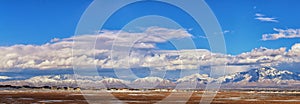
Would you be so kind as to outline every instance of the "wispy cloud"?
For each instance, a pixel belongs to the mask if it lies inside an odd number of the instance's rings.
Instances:
[[[232,31],[228,30],[224,30],[223,33],[224,34],[230,33]]]
[[[225,30],[222,32],[216,32],[213,34],[220,34],[225,35],[234,31],[229,30]],[[201,35],[197,37],[201,38],[206,39],[209,38],[204,35]]]
[[[273,30],[277,32],[275,33],[267,34],[263,34],[262,36],[262,40],[266,41],[267,40],[275,40],[283,38],[300,38],[300,29],[286,29],[288,30],[274,28]]]
[[[258,13],[256,13],[255,16],[260,17],[266,16],[265,15]]]
[[[276,18],[270,17],[265,16],[264,14],[257,13],[255,14],[256,18],[254,19],[259,20],[265,22],[279,22]]]
[[[266,22],[279,22],[279,21],[275,19],[277,18],[264,17],[259,17],[255,18],[255,19]]]

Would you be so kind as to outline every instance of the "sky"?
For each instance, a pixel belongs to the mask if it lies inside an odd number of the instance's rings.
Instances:
[[[81,15],[87,7],[91,2],[91,0],[62,0],[64,1],[58,0],[31,0],[27,1],[11,0],[0,0],[0,14],[1,12],[0,21],[0,46],[10,46],[16,44],[43,44],[47,42],[53,38],[64,38],[69,37],[73,35],[78,21],[79,21]]]
[[[145,1],[125,6],[113,14],[105,23],[103,28],[95,31],[102,30],[95,34],[84,34],[80,36],[74,36],[78,22],[86,9],[93,2],[90,0],[29,0],[24,1],[10,0],[0,0],[0,55],[0,71],[14,69],[67,69],[72,68],[72,60],[89,63],[95,63],[98,68],[109,69],[113,67],[122,68],[132,68],[144,67],[158,69],[176,70],[177,69],[198,69],[212,65],[217,66],[225,63],[229,65],[228,70],[233,72],[240,71],[259,66],[274,66],[285,69],[289,64],[291,69],[300,64],[299,56],[300,50],[300,36],[299,5],[300,1],[296,0],[287,1],[283,0],[269,1],[271,0],[250,0],[246,1],[234,0],[218,1],[220,0],[206,0],[206,2],[216,17],[222,29],[226,44],[227,54],[211,54],[207,38],[202,29],[188,13],[177,7],[164,3],[152,1]],[[174,45],[170,41],[178,41],[182,43],[176,45],[189,45],[189,39],[194,40],[197,50],[192,50],[188,47],[184,50],[176,50]],[[79,41],[76,45],[91,46],[96,41],[95,50],[87,50],[83,52],[80,50],[72,49],[73,41]],[[130,48],[130,57],[127,57],[120,49],[127,49]],[[110,56],[111,49],[117,51],[114,57]],[[138,20],[133,21],[131,20],[138,18]]]
[[[264,47],[271,48],[276,48],[285,47],[289,48],[300,40],[296,38],[270,40],[266,41],[262,40],[262,35],[276,33],[275,29],[273,28],[286,30],[289,29],[298,29],[300,24],[298,19],[300,15],[298,12],[299,8],[297,5],[300,1],[294,0],[289,1],[279,0],[270,2],[266,1],[254,0],[243,1],[235,0],[222,1],[214,0],[208,0],[206,1],[216,16],[220,24],[223,29],[228,53],[234,55],[249,51],[250,51],[254,48]],[[92,1],[90,0],[78,0],[70,2],[72,0],[50,0],[26,1],[2,0],[0,4],[0,46],[9,46],[17,44],[36,44],[38,45],[47,43],[50,40],[54,38],[64,38],[71,37],[74,33],[77,24],[84,11]],[[135,6],[128,6],[111,17],[104,29],[108,29],[117,30],[122,28],[122,24],[128,23],[132,18],[149,14],[159,15],[169,17],[178,23],[185,29],[195,28],[190,32],[194,35],[205,35],[197,25],[192,20],[187,14],[171,7],[166,9],[161,9],[165,6],[153,3],[142,3]],[[197,44],[198,48],[210,49],[206,40],[207,39],[194,39],[200,44]],[[146,6],[157,9],[139,9]],[[168,48],[168,45],[161,45],[162,48]],[[257,15],[263,15],[259,20]],[[274,20],[263,20],[269,18]]]

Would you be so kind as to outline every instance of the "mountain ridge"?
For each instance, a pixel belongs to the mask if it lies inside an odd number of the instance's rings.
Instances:
[[[196,84],[202,87],[208,84],[213,83],[218,83],[223,84],[221,85],[225,87],[236,86],[242,87],[249,86],[253,87],[276,86],[280,87],[285,86],[300,86],[300,75],[286,70],[278,70],[272,67],[261,67],[263,68],[258,68],[247,70],[249,71],[239,72],[223,76],[216,78],[212,78],[205,74],[201,74],[197,73],[179,78],[174,81],[169,80],[158,77],[150,77],[138,78],[132,81],[100,76],[82,76],[71,74],[57,75],[43,76],[39,76],[33,77],[29,79],[23,80],[19,80],[0,82],[1,85],[16,85],[21,86],[19,85],[42,86],[48,85],[55,86],[73,86],[71,87],[77,86],[91,88],[107,88],[105,87],[114,88],[112,87],[121,88],[128,88],[126,87],[133,88],[167,88],[174,87],[179,84],[190,84],[196,82]]]

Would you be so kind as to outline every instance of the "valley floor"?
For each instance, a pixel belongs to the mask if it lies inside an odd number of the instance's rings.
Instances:
[[[128,103],[132,104],[147,103],[155,103],[163,99],[171,94],[175,94],[178,96],[174,96],[168,99],[168,103],[183,103],[186,101],[181,97],[189,95],[187,93],[192,93],[192,96],[189,98],[187,103],[193,104],[199,103],[200,99],[206,96],[202,96],[203,92],[156,92],[151,91],[147,92],[140,92],[136,91],[128,92],[113,92],[91,91],[86,91],[85,96],[92,102],[99,103],[103,102],[108,103],[106,102],[115,103]],[[80,91],[66,91],[44,90],[29,90],[25,91],[11,90],[2,90],[0,93],[0,103],[28,104],[30,103],[49,104],[47,103],[64,104],[69,103],[86,104],[88,103],[83,95]],[[234,103],[239,104],[270,104],[268,103],[277,104],[300,104],[300,92],[267,92],[245,91],[221,91],[217,93],[217,94],[212,103],[215,104],[230,104]],[[110,97],[110,94],[114,96],[114,98]]]

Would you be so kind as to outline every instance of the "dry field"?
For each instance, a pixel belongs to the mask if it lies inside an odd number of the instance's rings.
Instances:
[[[86,104],[88,103],[80,92],[64,91],[0,91],[0,103],[26,104],[32,103],[43,104],[47,104],[51,103],[60,104],[72,103],[73,104]],[[219,92],[212,102],[214,104],[261,104],[300,104],[300,92],[286,93],[273,93],[267,92],[261,93],[257,92],[235,91],[231,91],[229,92]],[[123,103],[138,104],[142,103],[146,104],[150,103],[154,103],[163,99],[171,93],[169,92],[111,92],[116,98],[112,98],[103,92],[92,91],[85,96],[89,96],[90,101],[99,102],[97,103],[107,101],[113,103]],[[193,104],[199,103],[203,92],[194,92],[190,98],[187,103]],[[185,102],[180,99],[184,95],[185,97],[185,92],[175,92],[180,96],[173,97],[169,99],[171,99],[169,103],[181,103]]]

